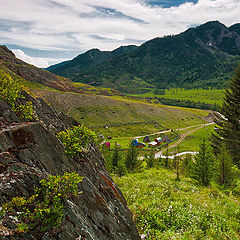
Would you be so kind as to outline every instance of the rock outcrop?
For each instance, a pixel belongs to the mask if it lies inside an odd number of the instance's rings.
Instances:
[[[95,146],[91,145],[88,151],[84,152],[80,158],[76,160],[71,159],[66,156],[64,151],[64,147],[55,135],[55,132],[62,130],[68,125],[77,124],[74,120],[68,118],[62,114],[58,114],[47,104],[42,99],[32,98],[25,92],[27,100],[31,99],[38,117],[38,121],[22,123],[6,103],[0,101],[0,205],[9,201],[15,196],[30,196],[38,185],[40,180],[50,174],[62,174],[67,171],[69,172],[76,171],[79,175],[84,177],[83,181],[79,186],[82,193],[79,197],[74,197],[67,201],[62,225],[61,229],[55,235],[47,234],[40,238],[35,234],[28,233],[26,234],[13,235],[9,227],[0,222],[0,239],[20,239],[24,240],[41,239],[49,240],[52,239],[69,240],[73,239],[98,240],[136,240],[140,238],[123,195],[105,169],[104,164],[104,160],[101,154]]]

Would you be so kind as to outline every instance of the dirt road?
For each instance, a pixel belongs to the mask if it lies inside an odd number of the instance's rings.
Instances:
[[[169,146],[168,145],[168,150],[175,147],[181,143],[186,137],[187,136],[192,133],[206,126],[214,124],[214,122],[210,122],[212,123],[198,125],[185,128],[181,129],[176,129],[179,130],[184,130],[192,127],[196,127],[198,128],[194,128],[194,129],[182,134],[178,140],[178,141]],[[164,149],[160,151],[155,154],[155,158],[159,158],[163,153],[164,152],[165,152],[167,148]]]

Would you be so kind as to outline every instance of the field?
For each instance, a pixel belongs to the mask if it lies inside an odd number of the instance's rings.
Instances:
[[[167,239],[189,240],[196,239],[210,239],[214,240],[219,239],[223,240],[226,239],[236,240],[240,238],[239,232],[240,222],[240,207],[238,197],[234,197],[230,192],[229,196],[214,185],[207,187],[199,187],[194,180],[181,176],[180,182],[176,180],[176,176],[174,172],[169,170],[152,168],[139,173],[129,174],[122,177],[115,177],[115,181],[124,194],[125,198],[127,199],[128,205],[133,214],[134,220],[141,234],[144,234],[148,240]]]
[[[174,88],[175,89],[165,90],[165,94],[161,95],[154,94],[153,90],[145,93],[136,95],[136,96],[143,97],[156,97],[172,99],[187,100],[198,102],[201,102],[209,104],[216,104],[221,105],[224,94],[224,90],[212,90],[198,89],[194,89],[186,90],[182,89]]]
[[[194,151],[192,152],[198,151],[199,146],[203,138],[207,139],[210,137],[211,133],[214,129],[214,125],[211,125],[207,126],[187,135],[185,139],[177,146],[179,147],[172,148],[169,153],[179,151],[179,152]],[[179,134],[182,134],[186,132],[186,130],[182,131],[179,131]]]
[[[61,111],[73,117],[80,122],[91,128],[96,129],[99,133],[103,132],[106,136],[121,137],[143,135],[159,131],[159,127],[156,127],[155,124],[134,125],[134,127],[130,124],[135,123],[156,122],[168,129],[173,129],[195,125],[202,124],[206,121],[209,111],[205,111],[201,110],[175,107],[157,104],[151,104],[139,101],[136,99],[126,98],[119,96],[104,96],[85,94],[67,93],[39,90],[35,90],[35,93],[39,96],[47,100],[56,110]],[[107,123],[110,127],[106,130],[103,126]],[[115,127],[111,127],[111,125],[119,125]],[[131,128],[127,125],[131,125]]]

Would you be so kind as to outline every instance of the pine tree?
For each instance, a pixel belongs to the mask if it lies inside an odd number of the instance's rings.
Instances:
[[[137,159],[139,152],[136,146],[135,146],[131,144],[130,144],[128,149],[126,157],[126,161],[125,161],[127,169],[131,171],[132,171],[137,167],[138,163],[138,159]]]
[[[114,150],[112,157],[112,164],[113,170],[117,168],[116,167],[118,166],[118,163],[120,160],[119,147],[117,143],[115,143]]]
[[[237,165],[240,169],[240,106],[240,65],[236,70],[235,74],[231,80],[229,85],[229,89],[225,89],[225,95],[222,106],[220,110],[220,114],[216,115],[214,121],[218,126],[215,131],[212,135],[211,139],[212,141],[212,145],[214,149],[214,153],[217,155],[221,150],[222,143],[226,144],[227,149],[229,150],[233,160],[233,163]]]
[[[155,156],[154,149],[152,148],[149,153],[147,157],[147,166],[148,168],[152,168],[154,166],[155,160]]]
[[[194,178],[202,185],[207,186],[212,178],[213,177],[214,165],[214,160],[213,155],[211,151],[210,147],[206,140],[207,139],[203,139],[201,144],[200,145],[198,153],[196,156],[195,161],[195,163],[193,167],[193,178]]]
[[[226,148],[225,144],[223,144],[221,148],[221,152],[217,155],[216,170],[216,180],[219,184],[224,185],[230,185],[233,179],[233,165],[231,156]]]
[[[122,177],[121,176],[125,175],[125,174],[127,171],[126,165],[124,159],[125,158],[120,158],[120,160],[119,160],[116,168],[115,171],[118,175],[118,176]]]

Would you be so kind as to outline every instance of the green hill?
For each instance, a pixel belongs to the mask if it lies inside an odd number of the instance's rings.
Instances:
[[[195,28],[191,28],[184,32],[178,35],[152,39],[129,53],[118,55],[101,62],[102,60],[95,66],[87,64],[78,69],[74,69],[68,76],[72,81],[87,83],[96,86],[101,86],[113,88],[124,92],[137,93],[142,93],[147,91],[151,88],[169,88],[173,87],[196,88],[200,87],[205,88],[209,87],[222,88],[228,79],[232,74],[240,59],[239,28],[239,23],[228,28],[224,25],[217,21],[207,23]],[[62,69],[68,70],[71,64],[65,65],[54,69],[54,73],[62,75]],[[84,57],[88,52],[77,57]]]
[[[135,222],[141,234],[146,235],[146,239],[176,239],[181,240],[204,239],[220,240],[229,239],[235,240],[239,239],[239,222],[240,220],[239,191],[235,190],[236,197],[232,193],[228,194],[220,190],[217,186],[201,187],[193,179],[181,177],[181,181],[176,181],[176,174],[172,171],[164,169],[157,169],[153,168],[140,173],[130,174],[125,176],[116,178],[114,180],[122,191],[127,201],[129,207],[133,214]]]

